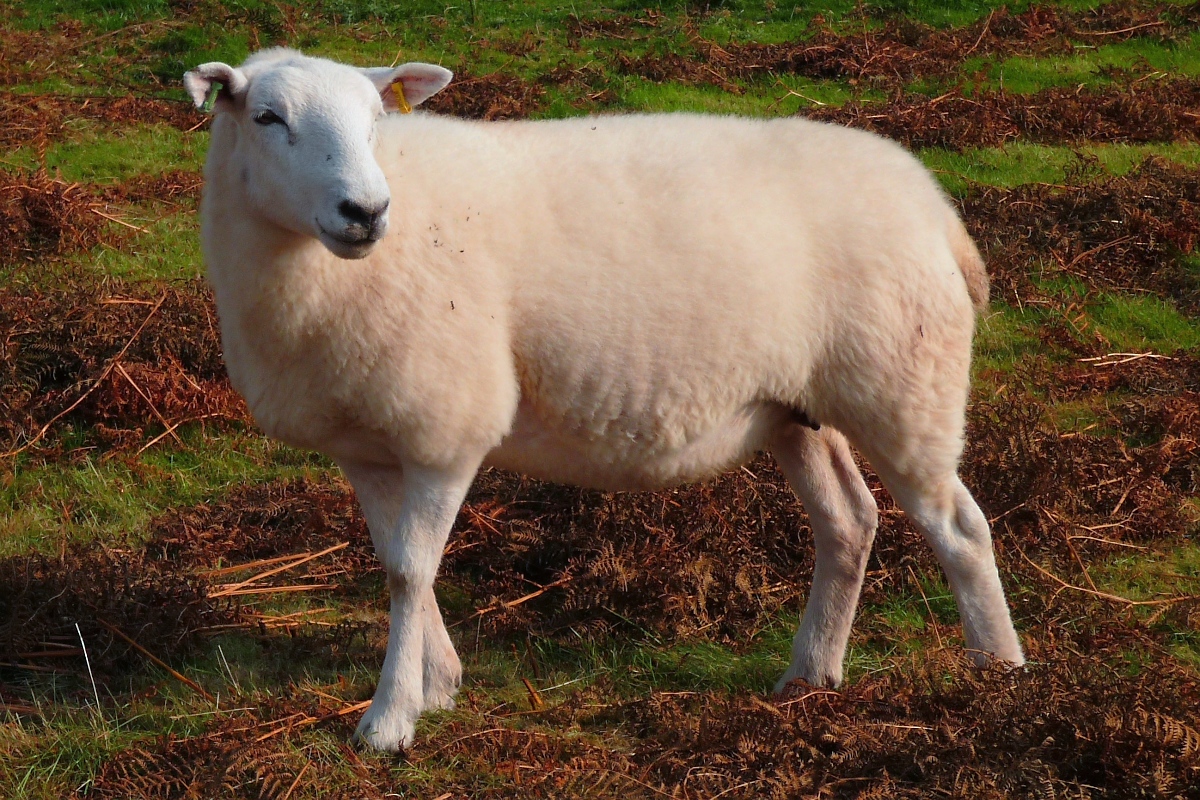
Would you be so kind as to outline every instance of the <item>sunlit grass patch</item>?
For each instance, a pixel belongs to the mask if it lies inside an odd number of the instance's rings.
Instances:
[[[198,422],[178,428],[184,447],[166,441],[138,456],[107,458],[100,452],[71,451],[68,460],[36,464],[16,463],[0,485],[0,556],[36,551],[54,552],[67,541],[98,539],[110,543],[137,544],[146,533],[150,519],[169,508],[184,506],[221,496],[232,487],[279,478],[328,475],[331,467],[325,458],[297,451],[266,439],[252,431],[205,432]]]
[[[974,352],[973,369],[977,375],[988,371],[1001,372],[1010,372],[1025,358],[1043,352],[1045,347],[1037,336],[1038,328],[1045,320],[1045,311],[1032,307],[1016,308],[1000,303],[993,303],[985,313],[980,316],[974,341]]]
[[[137,232],[118,230],[124,237],[118,247],[103,245],[73,257],[71,261],[84,271],[132,282],[159,280],[190,280],[203,275],[203,261],[200,249],[198,216],[191,210],[172,214],[155,219],[137,216],[135,211],[122,217],[122,221],[140,228]]]
[[[1115,435],[1118,431],[1113,425],[1114,419],[1104,400],[1090,399],[1059,402],[1051,406],[1051,421],[1055,428],[1062,433],[1087,433],[1094,436]]]
[[[644,112],[693,112],[758,116],[789,116],[819,104],[839,105],[850,98],[850,86],[833,82],[815,82],[784,75],[773,84],[757,83],[749,85],[742,94],[733,93],[716,86],[706,85],[687,85],[673,82],[657,83],[642,78],[626,77],[617,85],[618,107],[624,110]]]
[[[1121,71],[1141,76],[1162,77],[1168,74],[1178,76],[1200,74],[1200,35],[1194,35],[1175,43],[1166,43],[1149,39],[1136,39],[1094,48],[1078,44],[1073,54],[1062,56],[1017,56],[994,62],[964,63],[962,71],[964,75],[983,75],[986,79],[978,84],[980,88],[999,89],[1018,94],[1027,94],[1050,87],[1104,85],[1122,81]]]
[[[129,732],[119,721],[97,717],[92,709],[57,704],[46,709],[52,716],[43,723],[29,716],[24,722],[0,723],[0,786],[5,787],[5,796],[10,800],[53,800],[74,795],[75,789],[86,788],[89,777],[97,772],[104,761],[148,735]]]
[[[451,635],[463,660],[465,679],[474,687],[483,687],[496,696],[504,695],[514,703],[524,703],[527,696],[522,678],[536,679],[538,687],[582,688],[601,681],[607,690],[624,697],[641,696],[651,691],[769,691],[786,667],[798,618],[784,613],[752,640],[731,645],[698,639],[664,641],[650,633],[628,636],[593,636],[582,632],[574,637],[568,631],[551,638],[534,638],[524,642],[512,642],[510,649],[485,636],[482,649],[476,649],[476,634],[469,617],[462,626],[451,625]]]
[[[1184,594],[1200,594],[1200,543],[1187,541],[1169,549],[1157,548],[1149,553],[1135,547],[1110,556],[1101,562],[1090,565],[1089,572],[1098,585],[1113,593],[1132,600],[1152,600]]]
[[[1200,634],[1193,623],[1195,611],[1177,616],[1170,614],[1174,603],[1162,604],[1175,598],[1200,595],[1200,545],[1193,541],[1188,541],[1166,549],[1158,547],[1146,553],[1145,548],[1135,547],[1109,556],[1098,563],[1089,564],[1089,573],[1097,588],[1112,595],[1147,604],[1134,607],[1139,619],[1152,623],[1174,656],[1200,673]]]
[[[136,125],[114,130],[93,123],[81,122],[72,126],[72,132],[67,140],[50,144],[42,154],[32,148],[23,148],[5,156],[5,167],[33,169],[43,165],[51,175],[61,176],[62,180],[105,184],[116,183],[138,175],[151,175],[173,170],[199,171],[202,167],[209,137],[207,132],[188,133],[162,125]]]
[[[1194,350],[1200,347],[1200,321],[1184,316],[1169,302],[1150,296],[1106,295],[1088,308],[1093,330],[1104,338],[1117,351],[1152,351],[1162,354],[1168,354],[1178,350]]]
[[[951,151],[938,148],[923,149],[918,155],[925,165],[933,171],[947,191],[956,195],[965,194],[973,184],[1011,188],[1033,183],[1060,184],[1094,180],[1107,176],[1123,176],[1154,155],[1182,165],[1194,167],[1200,165],[1200,145],[1191,143],[1084,145],[1077,147],[1056,146],[1014,142],[993,148],[976,148],[964,151]]]
[[[1081,344],[1092,346],[1102,344],[1113,352],[1151,352],[1164,355],[1200,347],[1200,321],[1181,313],[1171,302],[1153,296],[1107,293],[1090,295],[1086,288],[1074,280],[1041,280],[1038,288],[1055,296],[1064,308],[1069,306],[1073,311],[1068,317],[1064,311],[1031,306],[1019,309],[995,302],[980,319],[975,340],[975,373],[1010,372],[1025,358],[1042,354],[1062,357],[1038,338],[1038,331],[1051,320],[1061,321]]]
[[[134,23],[161,18],[170,14],[171,8],[168,0],[31,0],[21,3],[22,13],[15,18],[24,27],[48,27],[63,19],[78,20],[107,31],[115,30]]]

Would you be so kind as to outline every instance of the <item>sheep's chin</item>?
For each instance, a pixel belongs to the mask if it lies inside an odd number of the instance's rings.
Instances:
[[[318,235],[319,240],[331,253],[339,258],[347,260],[356,260],[361,259],[369,255],[379,240],[365,240],[359,243],[348,243],[337,239],[322,231]]]

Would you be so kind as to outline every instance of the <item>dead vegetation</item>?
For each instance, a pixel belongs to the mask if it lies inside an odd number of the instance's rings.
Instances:
[[[86,798],[125,800],[214,797],[254,800],[287,800],[306,777],[311,784],[324,784],[323,773],[350,764],[353,776],[334,793],[322,789],[321,798],[383,798],[380,786],[386,783],[386,770],[368,771],[348,743],[327,752],[305,754],[286,745],[300,732],[317,728],[330,730],[345,743],[358,717],[345,712],[346,707],[330,709],[328,699],[294,694],[286,697],[260,699],[254,714],[239,713],[203,735],[189,738],[165,736],[145,746],[130,749],[107,761],[86,791],[75,794]],[[302,796],[316,796],[311,791]]]
[[[1069,186],[1031,184],[1009,190],[986,187],[971,193],[963,202],[967,226],[985,251],[994,289],[1009,304],[1018,305],[1047,297],[1035,287],[1031,265],[1041,265],[1041,279],[1057,273],[1079,281],[1094,291],[1150,292],[1172,300],[1179,308],[1193,314],[1200,312],[1200,277],[1185,261],[1200,239],[1200,170],[1153,157],[1122,177],[1088,177],[1089,161],[1083,157]]]
[[[93,198],[87,187],[50,178],[44,171],[20,174],[0,172],[0,267],[22,261],[32,261],[92,247],[101,241],[107,221],[94,211]]]
[[[478,76],[459,74],[447,88],[430,99],[424,107],[432,111],[466,118],[491,120],[521,118],[527,117],[539,108],[545,91],[541,85],[525,81],[515,76],[497,73]]]
[[[683,797],[788,798],[805,796],[922,798],[935,795],[959,798],[1057,797],[1118,798],[1194,797],[1200,770],[1200,736],[1191,713],[1200,698],[1200,685],[1190,673],[1158,664],[1118,683],[1102,658],[1035,649],[1036,664],[1015,674],[997,668],[978,673],[959,655],[943,652],[909,667],[866,677],[841,692],[802,689],[785,700],[768,702],[752,696],[693,691],[654,693],[644,698],[613,701],[600,685],[575,691],[520,723],[491,713],[468,693],[462,700],[471,713],[443,725],[435,738],[422,738],[404,760],[416,775],[449,774],[434,790],[472,797]],[[275,799],[301,779],[308,762],[287,742],[308,726],[322,725],[343,742],[351,729],[341,708],[296,695],[269,701],[258,712],[216,722],[204,735],[186,739],[166,738],[107,760],[86,796],[100,798],[220,796]],[[321,797],[382,798],[391,782],[387,762],[363,760],[345,745],[313,751],[315,781],[339,762],[352,773],[343,785]],[[625,732],[620,745],[590,733],[616,724]]]
[[[965,475],[996,522],[999,551],[1034,664],[1018,673],[972,671],[954,649],[900,661],[837,692],[801,687],[781,702],[704,690],[615,698],[605,678],[511,718],[467,688],[459,715],[405,756],[416,770],[450,770],[438,789],[476,796],[645,796],[669,794],[787,797],[820,792],[836,797],[1011,796],[1190,797],[1200,762],[1200,743],[1191,713],[1200,697],[1197,677],[1161,655],[1114,680],[1114,668],[1133,653],[1162,653],[1160,635],[1136,621],[1128,605],[1086,594],[1087,578],[1076,565],[1125,548],[1175,540],[1180,534],[1179,502],[1197,490],[1196,414],[1179,409],[1158,418],[1164,429],[1152,443],[1132,448],[1113,435],[1060,435],[1032,394],[974,405]],[[811,572],[811,546],[803,512],[766,459],[706,485],[651,495],[614,495],[554,487],[495,472],[485,473],[468,499],[448,548],[443,578],[473,598],[460,638],[476,627],[495,644],[533,636],[601,642],[651,632],[673,641],[714,640],[741,647],[780,610],[797,608]],[[261,582],[280,591],[306,585],[379,603],[382,588],[361,515],[345,486],[292,482],[240,489],[218,503],[173,510],[155,522],[149,544],[138,552],[68,547],[62,555],[0,560],[0,583],[19,588],[0,600],[8,662],[80,673],[78,652],[52,659],[35,653],[69,648],[73,621],[80,621],[100,679],[109,685],[145,667],[145,657],[88,619],[102,617],[169,662],[180,663],[213,629],[252,631],[291,662],[379,651],[381,630],[323,628],[299,618],[263,617],[218,595],[282,564],[297,567]],[[230,707],[252,705],[257,710],[216,719],[203,733],[187,738],[164,737],[107,759],[85,797],[282,797],[304,771],[318,777],[338,763],[353,773],[338,785],[347,797],[382,797],[392,783],[387,762],[361,759],[345,746],[314,754],[312,768],[295,747],[304,731],[323,729],[344,743],[362,705],[291,691],[279,697],[230,698]],[[1175,359],[1104,360],[1029,376],[1030,387],[1048,387],[1061,398],[1121,390],[1134,405],[1200,392],[1200,362],[1190,353]],[[866,603],[884,603],[897,591],[920,591],[915,576],[936,574],[927,550],[883,496],[883,523],[869,568]],[[1195,602],[1164,602],[1160,617],[1186,629],[1198,621]],[[940,637],[941,624],[931,615],[925,635]],[[25,691],[8,688],[12,702],[25,702]],[[616,726],[623,732],[620,744],[604,738]]]
[[[175,661],[195,653],[201,629],[234,621],[238,615],[229,603],[209,602],[205,582],[177,563],[156,559],[142,549],[112,548],[95,545],[65,545],[58,556],[34,555],[0,559],[0,581],[6,588],[0,597],[0,681],[21,684],[20,676],[46,671],[86,675],[80,635],[86,643],[90,664],[99,683],[123,684],[126,675],[144,668],[143,657],[104,626],[104,621],[133,637],[153,654]],[[80,697],[87,697],[80,681]]]
[[[170,170],[153,174],[133,176],[119,183],[105,186],[99,188],[99,196],[106,204],[117,205],[152,203],[168,205],[192,206],[199,201],[204,178],[200,173],[186,170]]]
[[[978,674],[953,648],[901,660],[836,692],[799,686],[781,701],[702,690],[616,698],[606,678],[514,716],[466,688],[461,713],[405,756],[416,770],[453,769],[437,789],[475,796],[646,796],[668,794],[786,797],[822,792],[831,796],[952,797],[1073,796],[1104,798],[1190,796],[1200,769],[1200,741],[1191,712],[1200,700],[1200,680],[1161,655],[1114,680],[1114,668],[1135,653],[1162,653],[1157,634],[1135,621],[1123,604],[1064,589],[1022,559],[1029,558],[1068,576],[1074,552],[1088,557],[1178,536],[1177,502],[1196,486],[1171,484],[1172,467],[1138,468],[1171,448],[1173,428],[1158,443],[1127,451],[1112,439],[1058,435],[1025,398],[1005,404],[975,404],[965,475],[996,515],[1001,561],[1015,586],[1014,607],[1027,626],[1032,666],[1014,674],[998,668]],[[533,483],[500,473],[487,473],[472,493],[449,546],[444,578],[472,594],[478,609],[464,621],[504,640],[534,635],[598,641],[652,630],[682,640],[713,639],[742,647],[769,616],[796,605],[811,570],[811,548],[800,508],[767,461],[708,485],[653,495],[606,495]],[[7,661],[78,673],[80,654],[72,651],[73,622],[79,621],[100,681],[110,685],[145,667],[145,658],[92,620],[103,619],[169,662],[179,663],[213,630],[242,629],[296,659],[342,658],[362,629],[324,629],[293,617],[264,617],[219,596],[221,586],[244,586],[282,564],[297,567],[262,582],[279,591],[323,581],[366,598],[382,592],[363,520],[345,487],[293,482],[240,489],[221,502],[171,511],[155,522],[149,545],[135,552],[71,545],[60,554],[0,560],[0,582],[16,589],[0,598]],[[345,746],[314,754],[310,769],[294,744],[304,731],[322,727],[344,743],[362,706],[292,689],[280,696],[229,699],[256,710],[222,717],[191,738],[164,737],[107,759],[85,797],[281,797],[306,769],[322,773],[338,762],[354,773],[338,786],[349,797],[382,797],[390,784],[388,763],[361,759]],[[1182,355],[1176,366],[1149,359],[1079,366],[1056,383],[1059,392],[1197,390],[1200,362]],[[866,601],[876,603],[936,568],[920,543],[885,502],[884,522],[869,570]],[[1115,506],[1125,505],[1124,523],[1092,541],[1069,538]],[[1183,627],[1194,623],[1194,602],[1167,606]],[[623,732],[619,745],[602,733],[616,726]],[[536,656],[526,656],[524,666],[537,676]],[[1200,476],[1192,443],[1190,477]]]
[[[181,204],[198,200],[202,180],[199,174],[178,170],[152,175],[138,176],[122,183],[105,186],[67,182],[40,169],[15,172],[0,171],[0,268],[37,262],[45,262],[101,244],[115,245],[137,228],[121,220],[119,210],[132,204],[146,203]]]
[[[816,79],[839,79],[885,87],[898,87],[915,80],[954,77],[968,58],[1072,53],[1077,43],[1091,45],[1114,43],[1136,36],[1174,37],[1194,31],[1200,21],[1197,3],[1183,7],[1171,5],[1146,6],[1116,1],[1082,13],[1037,5],[1015,15],[1003,7],[971,26],[937,30],[903,18],[888,21],[857,34],[832,30],[819,16],[813,23],[814,33],[806,40],[781,44],[735,43],[721,45],[703,38],[692,23],[685,23],[691,52],[650,53],[635,57],[617,53],[615,63],[623,72],[653,80],[715,85],[740,93],[738,82],[764,75],[794,74]],[[579,28],[611,36],[648,23],[644,20],[621,19]]]
[[[981,674],[968,669],[959,656],[942,653],[908,669],[865,678],[839,693],[801,688],[791,700],[772,705],[749,698],[686,693],[654,697],[630,709],[634,729],[649,740],[634,758],[667,791],[685,786],[697,796],[784,797],[804,796],[918,798],[937,796],[982,798],[1082,796],[1098,798],[1184,796],[1194,788],[1200,745],[1190,710],[1200,688],[1191,674],[1176,670],[1150,670],[1115,687],[1108,669],[1098,658],[1071,659],[1065,652],[1034,652],[1036,665],[1016,675],[997,668]]]
[[[271,559],[286,553],[318,552],[346,542],[349,546],[322,564],[356,577],[379,569],[373,560],[365,522],[352,495],[344,485],[327,485],[298,480],[237,489],[221,501],[176,509],[161,516],[153,524],[154,533],[146,548],[154,557],[204,571],[225,570],[232,564],[245,564]]]
[[[604,677],[528,709],[499,711],[486,696],[464,689],[460,714],[417,743],[404,762],[421,773],[446,775],[436,790],[491,797],[598,796],[866,797],[1193,797],[1200,771],[1200,738],[1192,713],[1200,699],[1200,679],[1164,655],[1158,634],[1132,617],[1128,606],[1056,584],[1081,552],[1086,558],[1178,537],[1177,502],[1196,486],[1173,485],[1163,468],[1139,469],[1171,449],[1172,430],[1156,444],[1128,450],[1112,438],[1058,435],[1027,397],[1004,404],[975,404],[966,475],[998,519],[999,551],[1019,618],[1026,624],[1031,666],[1013,673],[997,667],[979,674],[954,649],[928,651],[856,680],[839,692],[800,686],[778,701],[712,690],[670,691],[622,699]],[[472,493],[449,547],[443,578],[473,594],[478,607],[466,624],[519,643],[530,635],[598,640],[652,630],[682,640],[712,639],[744,646],[767,616],[796,604],[812,566],[803,515],[768,461],[710,484],[658,495],[610,495],[559,488],[489,472]],[[345,742],[357,707],[295,692],[252,701],[258,710],[216,722],[189,739],[166,738],[106,761],[87,797],[182,797],[219,790],[235,797],[279,796],[306,767],[291,742],[315,725]],[[340,583],[373,571],[365,527],[345,489],[292,482],[238,492],[218,505],[174,512],[159,520],[148,554],[167,563],[214,567],[349,542],[329,568],[347,571]],[[1057,383],[1059,391],[1197,389],[1200,365],[1193,357],[1173,367],[1148,358],[1097,367],[1083,363]],[[878,603],[936,569],[921,543],[884,503],[884,522],[869,570],[866,602]],[[391,783],[387,762],[364,760],[345,747],[314,757],[318,773],[334,758],[354,773],[340,789],[353,797],[382,797]],[[1088,540],[1087,523],[1109,517],[1114,505],[1125,505],[1124,523]],[[1163,604],[1183,628],[1196,623],[1194,602]],[[527,654],[522,668],[537,676],[537,656]],[[941,636],[933,616],[924,635]],[[1190,476],[1200,475],[1192,443]],[[1123,665],[1140,652],[1137,670]],[[603,732],[621,729],[620,743]],[[306,649],[330,645],[309,639]],[[1024,559],[1050,566],[1044,573]]]
[[[1046,89],[1030,95],[1019,95],[998,91],[982,91],[966,95],[956,91],[936,97],[899,92],[887,102],[850,102],[842,106],[804,110],[808,118],[866,129],[897,140],[912,148],[937,147],[951,149],[996,146],[1013,141],[1053,144],[1197,141],[1200,136],[1200,119],[1194,111],[1200,104],[1200,80],[1149,80],[1125,87]]]
[[[0,8],[0,52],[0,86],[10,86],[37,81],[43,74],[44,66],[38,62],[52,53],[64,53],[71,40],[82,34],[82,26],[76,21],[63,21],[50,30],[23,30],[12,23],[12,11],[20,12],[8,4]]]
[[[0,289],[0,330],[5,347],[0,356],[0,432],[6,454],[25,450],[67,423],[84,424],[91,443],[118,448],[143,441],[145,429],[156,427],[172,431],[187,420],[245,420],[244,404],[228,384],[221,358],[215,311],[206,290],[186,285],[161,290],[158,297],[120,294],[100,285],[86,282],[61,288],[40,289],[11,287]]]
[[[208,119],[193,108],[190,103],[169,101],[133,95],[105,96],[76,96],[56,94],[21,94],[0,91],[0,150],[10,151],[22,147],[38,148],[70,136],[82,121],[99,123],[111,128],[126,126],[166,125],[184,131],[198,130],[207,126]]]
[[[603,634],[618,629],[630,632],[650,630],[673,637],[700,635],[721,642],[739,641],[781,609],[795,605],[812,566],[811,534],[787,485],[769,462],[762,459],[749,467],[753,475],[737,471],[706,484],[647,495],[591,492],[526,481],[491,470],[479,478],[461,515],[459,531],[449,546],[444,569],[461,580],[480,605],[479,623],[492,632],[550,634],[566,630]],[[512,601],[533,594],[519,605]]]
[[[651,495],[587,492],[525,481],[497,472],[484,473],[470,496],[447,554],[445,568],[481,605],[476,624],[495,633],[552,636],[563,631],[603,633],[649,631],[672,638],[700,637],[736,646],[786,609],[796,609],[812,575],[812,535],[794,495],[766,457],[706,484]],[[1180,353],[1165,369],[1186,377],[1187,387],[1167,401],[1154,389],[1128,399],[1113,424],[1118,434],[1062,434],[1051,425],[1048,406],[1034,395],[1013,391],[1001,399],[977,401],[971,409],[964,477],[995,522],[1008,567],[1039,583],[1045,580],[1015,555],[1020,551],[1076,573],[1075,553],[1096,557],[1185,535],[1190,522],[1182,513],[1183,501],[1200,491],[1200,454],[1196,412],[1186,401],[1200,390],[1195,356]],[[884,602],[888,593],[908,584],[911,564],[930,574],[937,569],[931,555],[871,473],[868,480],[882,507],[882,522],[868,570],[867,602]],[[1060,397],[1080,397],[1080,391],[1058,384]],[[1125,437],[1152,436],[1145,445],[1129,446]]]
[[[783,611],[797,609],[812,574],[812,537],[801,508],[769,459],[763,457],[749,467],[702,485],[653,494],[608,494],[553,486],[494,471],[484,472],[462,510],[444,562],[445,578],[473,599],[468,625],[499,636],[596,637],[651,633],[672,640],[705,639],[739,647]],[[1088,578],[1077,573],[1078,553],[1091,561],[1130,546],[1142,547],[1176,539],[1188,529],[1181,502],[1200,491],[1200,448],[1197,444],[1198,415],[1185,399],[1200,394],[1200,359],[1177,353],[1173,362],[1147,358],[1116,365],[1082,363],[1073,370],[1029,376],[1030,386],[1047,385],[1061,399],[1079,398],[1102,387],[1124,386],[1129,392],[1114,434],[1061,434],[1052,427],[1046,405],[1030,393],[977,402],[972,408],[964,476],[995,523],[1005,568],[1038,585],[1048,580],[1017,555],[1024,554],[1084,586]],[[381,590],[365,524],[347,488],[298,482],[247,488],[220,502],[172,511],[155,522],[153,537],[137,558],[201,574],[293,553],[318,553],[345,545],[320,563],[325,572],[296,573],[259,585],[373,593]],[[872,476],[868,479],[882,506],[882,523],[869,569],[865,602],[880,603],[899,588],[911,589],[912,570],[931,575],[938,569],[923,544]],[[228,579],[224,579],[204,588],[203,598],[220,597]],[[1168,611],[1186,616],[1198,610],[1196,602],[1182,602]],[[1124,437],[1155,436],[1138,448],[1125,444]]]
[[[336,592],[343,596],[355,591],[355,581],[377,572],[365,526],[351,495],[342,487],[316,486],[300,481],[237,490],[223,502],[175,510],[155,521],[149,541],[140,546],[119,547],[93,542],[63,542],[55,555],[37,554],[0,558],[0,627],[0,685],[22,674],[53,672],[81,676],[89,666],[99,684],[118,692],[126,676],[143,671],[156,659],[175,665],[201,651],[200,645],[214,634],[241,629],[285,653],[320,652],[343,658],[353,642],[361,643],[370,626],[364,623],[329,624],[310,613],[275,615],[258,612],[252,602],[265,596]],[[380,586],[370,578],[362,590],[374,600]],[[88,647],[88,665],[79,646],[81,634]],[[80,681],[80,693],[91,689]]]

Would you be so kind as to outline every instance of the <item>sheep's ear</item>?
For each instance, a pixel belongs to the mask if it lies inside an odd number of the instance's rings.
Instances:
[[[375,68],[362,70],[379,91],[386,111],[408,111],[443,89],[449,84],[453,77],[453,73],[445,68],[432,64],[413,62],[401,65],[395,68]]]
[[[249,82],[240,70],[220,62],[210,62],[199,66],[184,74],[184,84],[198,109],[206,111],[225,112],[232,111],[241,106]],[[217,90],[214,102],[209,106],[209,99],[215,86]]]

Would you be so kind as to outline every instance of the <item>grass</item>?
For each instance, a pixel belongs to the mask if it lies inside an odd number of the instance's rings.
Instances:
[[[1030,307],[1019,309],[1002,304],[994,304],[979,320],[975,339],[973,368],[977,377],[990,373],[1010,374],[1025,359],[1042,352],[1044,348],[1037,336],[1038,327],[1044,322],[1046,315],[1043,310]]]
[[[203,274],[203,263],[200,251],[198,219],[194,210],[170,214],[157,218],[142,215],[137,208],[123,217],[125,222],[141,227],[146,232],[127,239],[118,247],[102,245],[82,257],[72,259],[81,270],[130,282],[188,280]]]
[[[5,156],[6,168],[33,169],[42,166],[51,174],[69,182],[84,182],[104,185],[117,183],[139,175],[153,175],[172,170],[201,170],[208,143],[208,132],[185,133],[167,126],[142,125],[117,129],[92,123],[75,121],[65,140],[51,143],[42,153],[31,147],[23,147]]]
[[[1080,47],[1069,55],[1033,57],[1021,56],[990,62],[964,63],[962,72],[963,76],[971,76],[971,82],[980,88],[1006,91],[1015,94],[1028,94],[1051,87],[1103,86],[1127,82],[1127,77],[1159,79],[1168,76],[1200,76],[1200,35],[1194,35],[1173,44],[1146,39],[1134,39],[1124,42],[1096,47]]]
[[[682,1],[657,3],[650,9],[659,17],[632,37],[587,39],[580,50],[568,47],[564,30],[576,19],[611,19],[620,15],[641,16],[645,4],[623,3],[494,0],[450,5],[429,2],[395,3],[372,0],[329,0],[289,10],[258,0],[230,0],[221,4],[220,23],[199,13],[179,20],[169,4],[156,0],[75,0],[63,3],[38,0],[9,13],[12,23],[24,29],[50,29],[63,19],[80,20],[95,33],[98,45],[81,51],[82,68],[72,76],[59,75],[59,81],[111,86],[115,68],[125,82],[156,84],[182,99],[177,83],[184,70],[203,61],[239,62],[254,48],[279,44],[295,45],[316,54],[363,64],[388,64],[398,60],[432,60],[456,69],[468,67],[477,74],[498,71],[533,79],[555,67],[594,65],[616,51],[636,55],[647,49],[687,51],[695,23],[701,35],[719,43],[796,41],[808,35],[812,16],[818,15],[849,33],[878,24],[879,19],[899,15],[934,26],[965,25],[985,17],[1004,4],[1014,11],[1024,10],[1028,2],[1004,3],[988,0],[887,0],[858,7],[847,0],[828,0],[804,5],[732,0],[702,6]],[[1169,45],[1145,37],[1130,41],[1078,51],[1068,57],[1012,58],[996,62],[980,58],[964,63],[963,76],[984,78],[984,85],[1025,92],[1047,87],[1111,82],[1108,69],[1157,70],[1181,75],[1197,73],[1196,38]]]
[[[197,503],[223,496],[231,487],[277,479],[326,475],[331,467],[324,458],[288,448],[251,431],[208,434],[196,423],[178,429],[184,447],[165,442],[137,456],[108,459],[101,453],[73,450],[68,460],[43,463],[17,461],[0,488],[0,557],[33,551],[54,552],[67,541],[96,540],[134,547],[141,543],[151,519],[168,508]]]
[[[631,77],[623,79],[616,91],[619,107],[624,110],[639,112],[691,112],[756,116],[790,116],[819,104],[828,105],[840,105],[851,97],[850,87],[844,84],[829,82],[820,84],[791,76],[782,76],[775,85],[752,84],[741,94],[733,94],[715,86],[702,85],[698,86],[673,83],[657,83],[641,78]],[[568,111],[562,106],[557,106],[565,112],[562,116],[577,115],[579,111]]]
[[[1190,167],[1200,166],[1200,146],[1190,143],[1085,145],[1078,147],[1052,146],[1020,142],[1014,142],[997,148],[974,148],[961,152],[935,148],[922,149],[919,155],[924,164],[933,171],[947,191],[956,196],[964,196],[972,184],[1010,188],[1035,183],[1062,185],[1068,182],[1074,184],[1107,176],[1123,176],[1154,155]]]
[[[1093,330],[1105,339],[1115,351],[1151,351],[1163,354],[1172,353],[1179,350],[1194,351],[1200,347],[1200,321],[1182,315],[1169,303],[1153,297],[1136,297],[1111,295],[1090,306],[1089,311]]]

